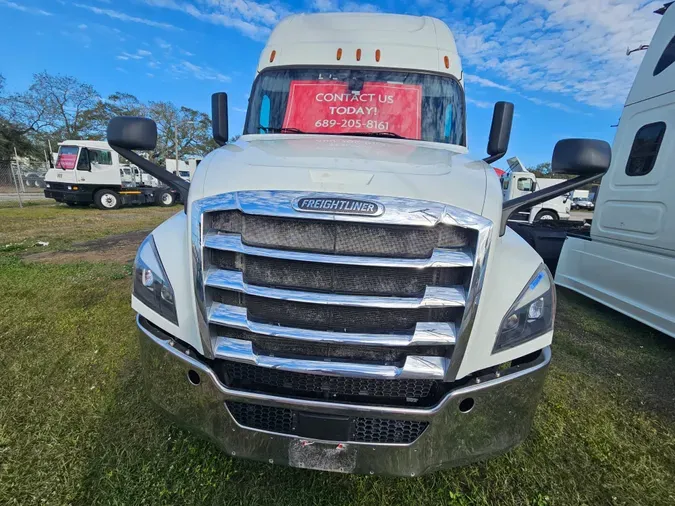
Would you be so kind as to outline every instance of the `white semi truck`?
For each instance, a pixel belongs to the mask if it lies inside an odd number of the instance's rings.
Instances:
[[[157,179],[133,166],[121,163],[119,154],[105,141],[71,140],[60,143],[54,167],[48,170],[44,178],[45,188],[44,193],[46,198],[51,198],[71,206],[88,206],[94,203],[99,209],[106,210],[118,209],[121,205],[144,204],[154,204],[162,206],[170,206],[174,204],[178,195],[177,191],[167,186],[159,186]]]
[[[261,54],[242,136],[235,144],[228,144],[227,95],[213,95],[213,135],[220,148],[206,156],[189,184],[134,152],[154,149],[158,132],[153,121],[142,118],[114,118],[108,126],[108,141],[121,155],[178,190],[186,201],[185,209],[155,229],[140,246],[135,264],[132,306],[137,314],[145,383],[152,399],[178,421],[215,441],[230,455],[304,468],[346,472],[414,476],[504,452],[527,437],[550,360],[555,308],[554,281],[536,251],[505,226],[512,213],[570,191],[600,176],[609,166],[610,146],[601,141],[575,139],[558,142],[552,157],[553,169],[578,175],[565,183],[503,203],[500,185],[489,164],[506,154],[514,105],[496,103],[485,160],[473,160],[467,153],[462,66],[451,31],[439,20],[427,17],[345,13],[289,16],[275,28]]]
[[[673,299],[675,292],[675,173],[672,166],[675,149],[675,10],[671,2],[655,12],[664,15],[646,52],[626,102],[616,133],[613,148],[615,154],[608,172],[601,182],[592,227],[568,235],[563,245],[556,274],[556,283],[587,296],[675,338],[675,306]]]

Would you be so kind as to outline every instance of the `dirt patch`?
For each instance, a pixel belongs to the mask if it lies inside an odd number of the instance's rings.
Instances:
[[[72,244],[70,248],[66,250],[51,252],[47,251],[24,256],[23,259],[28,262],[59,264],[81,262],[112,262],[124,264],[129,264],[133,262],[137,251],[141,243],[150,232],[150,230],[143,230],[117,235],[107,236],[105,238]]]

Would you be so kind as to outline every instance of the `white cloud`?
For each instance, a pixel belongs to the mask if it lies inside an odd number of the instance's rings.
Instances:
[[[169,50],[172,48],[172,44],[168,43],[168,42],[161,38],[155,38],[154,40],[158,47],[165,50]]]
[[[50,12],[49,12],[42,9],[31,7],[8,0],[0,0],[0,4],[12,9],[20,11],[25,13],[32,14],[48,16],[54,15]]]
[[[660,19],[653,11],[664,1],[626,0],[528,0],[495,2],[491,0],[474,0],[459,16],[443,16],[454,31],[459,51],[467,70],[478,69],[507,81],[510,87],[517,90],[533,91],[567,97],[581,103],[604,108],[620,106],[624,101],[643,55],[637,54],[627,58],[625,54],[626,47],[635,47],[649,42]],[[566,110],[572,109],[555,100],[543,100],[541,105]],[[483,22],[492,17],[505,19],[492,23]],[[509,10],[507,17],[503,6]]]
[[[131,16],[121,12],[110,9],[104,9],[92,6],[75,3],[74,6],[88,10],[96,14],[108,16],[108,17],[122,21],[138,23],[157,28],[175,30],[183,30],[167,23],[159,22],[148,19]],[[1,2],[6,0],[0,0]]]
[[[493,105],[493,103],[488,102],[474,99],[470,97],[466,97],[466,102],[480,108],[491,108]]]
[[[515,90],[511,87],[499,84],[493,81],[474,75],[465,73],[464,78],[467,83],[474,83],[482,87],[495,88],[503,91],[512,92]]]
[[[183,60],[172,66],[172,74],[180,76],[185,76],[189,74],[189,76],[199,80],[213,80],[221,82],[227,82],[232,81],[230,77],[219,72],[209,67],[203,67],[192,63],[186,60]]]
[[[149,51],[140,49],[133,53],[123,52],[117,56],[117,59],[122,60],[141,60],[148,56],[150,56],[153,54]]]
[[[85,30],[89,27],[85,24],[81,24],[77,27],[81,30]]]
[[[235,29],[255,40],[263,40],[270,33],[271,29],[281,18],[289,13],[288,8],[279,3],[260,3],[253,0],[198,0],[192,3],[175,0],[143,0],[148,5],[180,11],[202,21]]]
[[[338,11],[337,0],[314,0],[312,4],[313,9],[317,10],[321,12]]]

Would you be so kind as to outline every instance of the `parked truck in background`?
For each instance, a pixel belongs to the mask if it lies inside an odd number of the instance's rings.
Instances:
[[[51,198],[72,206],[88,206],[92,204],[103,210],[113,210],[123,205],[144,204],[154,204],[162,206],[171,206],[176,202],[177,192],[173,189],[159,184],[157,179],[136,167],[121,163],[119,154],[113,150],[107,142],[99,141],[74,140],[61,142],[54,167],[47,171],[44,179],[45,187],[44,193],[46,198]]]
[[[288,16],[273,30],[260,58],[250,97],[243,134],[235,144],[228,144],[227,94],[213,95],[213,137],[221,147],[204,158],[189,184],[134,152],[155,149],[158,128],[145,118],[114,118],[108,128],[108,141],[118,153],[181,192],[186,208],[155,229],[141,245],[135,262],[132,302],[140,332],[144,379],[150,397],[176,420],[214,440],[227,454],[308,469],[413,476],[495,455],[521,442],[528,434],[550,360],[556,295],[551,275],[536,252],[505,224],[514,212],[571,191],[602,174],[610,162],[607,142],[577,139],[560,141],[553,152],[552,169],[577,174],[576,179],[502,203],[501,184],[489,164],[506,154],[514,105],[496,103],[485,160],[468,156],[462,67],[451,30],[437,18],[392,15],[342,13]]]
[[[656,12],[663,17],[645,54],[628,97],[617,129],[613,147],[614,156],[609,170],[602,180],[591,227],[569,233],[562,246],[555,279],[557,284],[574,290],[675,338],[675,305],[672,298],[675,293],[675,173],[672,166],[675,150],[675,11],[671,2]]]
[[[537,178],[535,174],[527,170],[516,156],[507,160],[510,170],[501,176],[503,199],[505,201],[510,200],[562,183],[564,179]],[[511,217],[511,221],[521,221],[529,223],[544,220],[564,220],[569,219],[572,202],[570,196],[566,194],[521,210],[516,213]]]
[[[190,182],[197,168],[203,159],[202,157],[197,157],[193,156],[188,158],[185,160],[179,160],[177,164],[175,159],[166,159],[165,162],[166,170],[188,182]]]

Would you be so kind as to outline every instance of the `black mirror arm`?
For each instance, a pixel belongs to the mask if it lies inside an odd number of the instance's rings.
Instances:
[[[582,175],[536,192],[530,195],[526,195],[509,200],[503,203],[500,231],[500,236],[504,235],[508,219],[513,214],[523,208],[530,207],[549,200],[583,186],[603,176],[605,171],[587,175]]]
[[[189,183],[181,178],[174,175],[163,168],[149,161],[137,154],[133,151],[111,144],[111,146],[115,151],[147,173],[166,184],[177,191],[180,195],[183,201],[187,202],[189,187]]]
[[[502,153],[497,154],[490,156],[488,156],[482,160],[488,164],[491,164],[496,161],[502,158],[506,153],[504,152]]]

